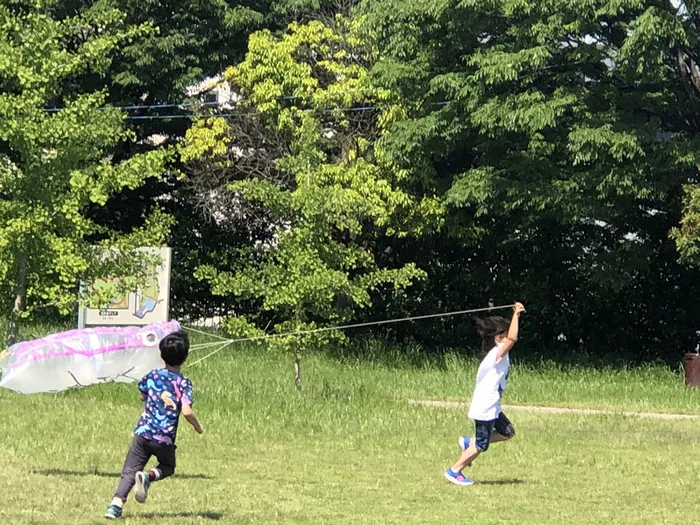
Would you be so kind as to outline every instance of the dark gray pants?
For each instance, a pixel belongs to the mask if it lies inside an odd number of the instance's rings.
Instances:
[[[125,502],[129,493],[135,484],[135,474],[143,470],[152,456],[156,457],[159,463],[156,468],[161,472],[160,480],[170,476],[174,473],[176,465],[175,445],[166,445],[151,441],[139,436],[135,436],[131,444],[122,470],[120,483],[114,497],[118,498]]]

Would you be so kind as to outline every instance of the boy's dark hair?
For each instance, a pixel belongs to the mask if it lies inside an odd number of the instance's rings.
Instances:
[[[190,344],[187,333],[181,330],[179,330],[165,336],[160,342],[159,346],[161,357],[167,365],[174,366],[179,366],[183,364],[188,357]]]
[[[495,345],[495,337],[500,334],[507,334],[509,329],[510,323],[504,318],[500,316],[492,316],[484,318],[474,318],[477,327],[477,331],[482,340],[482,354],[484,355],[490,351]]]

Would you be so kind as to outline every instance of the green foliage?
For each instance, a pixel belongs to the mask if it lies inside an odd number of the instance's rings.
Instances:
[[[91,92],[97,86],[107,85],[108,102],[116,106],[128,106],[130,119],[125,124],[136,134],[136,140],[119,144],[111,153],[118,160],[181,141],[191,123],[188,114],[203,110],[195,105],[180,106],[175,103],[185,100],[196,103],[201,97],[191,95],[190,89],[220,74],[224,65],[239,62],[244,57],[250,33],[263,28],[277,29],[286,26],[287,21],[326,7],[329,2],[312,0],[238,0],[234,2],[222,0],[99,0],[123,12],[127,26],[147,26],[153,29],[122,43],[118,53],[112,53],[104,80],[89,72],[72,81],[72,89]],[[196,203],[196,196],[180,176],[184,168],[178,156],[173,155],[162,177],[149,179],[137,189],[112,196],[104,206],[91,208],[90,218],[108,228],[116,222],[121,230],[128,231],[140,224],[142,216],[151,214],[155,206],[163,206],[176,220],[167,241],[174,251],[171,287],[172,314],[179,317],[218,315],[234,308],[229,299],[212,296],[208,285],[193,278],[197,265],[217,260],[222,247],[245,244],[249,233],[240,228],[235,234],[205,219]],[[61,0],[54,3],[53,12],[58,19],[85,12],[98,1]],[[234,307],[246,309],[246,305],[238,303]],[[167,107],[149,107],[165,103]]]
[[[432,178],[442,188],[450,210],[442,237],[421,243],[434,247],[427,255],[408,242],[397,259],[420,264],[427,259],[439,259],[419,304],[439,305],[441,291],[459,289],[483,305],[490,296],[500,304],[518,296],[532,307],[532,334],[542,348],[555,349],[562,334],[581,352],[625,352],[632,357],[667,355],[690,346],[700,310],[692,299],[699,284],[691,272],[679,265],[668,233],[681,222],[683,186],[697,183],[697,119],[699,75],[696,63],[698,35],[696,11],[677,9],[671,3],[609,0],[509,0],[414,3],[369,0],[363,4],[378,45],[380,59],[371,72],[380,86],[397,89],[414,103],[406,119],[393,125],[384,140],[389,155],[417,181]],[[680,248],[690,254],[697,243],[693,226],[694,192],[687,194],[686,216],[676,237]],[[680,290],[694,289],[690,295],[678,302]],[[455,276],[458,268],[471,275]]]
[[[696,185],[687,185],[684,201],[684,214],[679,227],[672,230],[671,235],[675,241],[682,260],[696,266],[700,264],[700,188]]]
[[[404,172],[394,170],[377,141],[399,110],[389,90],[377,89],[370,83],[366,63],[373,55],[361,32],[361,20],[336,19],[332,26],[316,21],[301,25],[294,22],[280,38],[266,30],[252,35],[245,61],[226,71],[226,80],[242,99],[235,107],[245,118],[200,120],[189,132],[181,156],[192,163],[192,178],[205,185],[212,172],[225,173],[224,185],[214,189],[228,200],[221,213],[263,216],[269,234],[237,252],[228,271],[215,264],[199,267],[198,276],[211,282],[215,294],[228,294],[257,303],[261,311],[274,313],[275,330],[287,332],[350,319],[355,311],[371,305],[373,290],[403,290],[426,275],[412,263],[387,268],[377,265],[372,248],[377,238],[415,236],[431,230],[440,221],[441,205],[431,196],[416,198],[404,184]],[[228,324],[237,334],[244,326],[239,317]],[[302,346],[298,340],[280,341],[284,346]]]
[[[111,56],[125,43],[152,30],[147,26],[128,26],[120,12],[99,1],[79,16],[55,19],[44,12],[56,2],[16,3],[0,7],[0,26],[4,28],[0,36],[0,248],[1,311],[7,315],[14,290],[26,287],[27,311],[51,305],[64,313],[74,310],[80,279],[89,286],[94,279],[107,275],[124,276],[126,286],[131,285],[142,276],[144,258],[134,251],[142,245],[156,246],[162,243],[171,221],[161,213],[155,212],[138,228],[123,234],[95,223],[86,214],[91,207],[104,205],[110,197],[123,191],[138,188],[147,178],[161,175],[170,152],[167,148],[133,156],[121,162],[113,161],[107,153],[119,144],[133,140],[133,135],[125,128],[123,113],[105,105],[106,93],[102,90],[78,93],[66,88],[76,78],[88,72],[101,76],[109,66]]]
[[[170,102],[183,99],[187,89],[201,82],[206,76],[215,74],[222,63],[232,60],[241,55],[245,48],[245,40],[249,32],[260,27],[274,2],[269,0],[247,0],[232,2],[216,0],[106,0],[106,2],[124,14],[126,23],[133,25],[149,24],[156,30],[124,43],[118,56],[112,61],[110,75],[115,95],[126,98],[126,102],[132,103],[146,94],[145,103]],[[75,8],[76,0],[63,0],[60,7],[67,12]]]
[[[521,296],[531,313],[526,333],[543,353],[574,348],[580,353],[670,359],[689,346],[699,310],[692,298],[700,291],[694,271],[678,262],[700,265],[700,196],[697,185],[700,91],[698,3],[631,0],[492,0],[434,1],[364,0],[358,13],[355,0],[186,0],[42,0],[3,3],[0,45],[0,276],[5,312],[25,273],[32,307],[49,304],[68,310],[76,281],[106,272],[140,276],[140,262],[126,267],[127,254],[138,245],[159,244],[175,220],[168,242],[176,248],[172,298],[179,314],[206,311],[212,302],[239,316],[230,321],[232,334],[257,334],[273,325],[277,333],[358,318],[376,319],[483,305],[492,297],[500,304]],[[191,128],[188,118],[128,120],[110,105],[163,103],[183,99],[187,88],[219,73],[223,64],[235,64],[224,77],[241,99],[230,110],[236,117],[201,119]],[[429,336],[432,342],[468,341],[474,329],[459,320],[445,320]],[[181,115],[195,108],[130,109],[131,116]],[[389,330],[396,336],[428,337],[423,329],[402,324]],[[302,347],[298,339],[288,339],[286,348]],[[284,32],[277,31],[287,20],[297,20]],[[191,174],[182,180],[183,159]]]

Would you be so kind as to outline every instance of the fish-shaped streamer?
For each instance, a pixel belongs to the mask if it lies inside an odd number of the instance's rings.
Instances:
[[[106,382],[136,382],[153,369],[164,367],[158,347],[160,340],[167,335],[180,329],[179,323],[172,321],[143,327],[99,327],[67,331],[31,341],[19,342],[0,354],[1,387],[26,394],[48,392],[54,392]]]

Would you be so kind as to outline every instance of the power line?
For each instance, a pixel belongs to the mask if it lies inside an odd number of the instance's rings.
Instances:
[[[181,107],[204,106],[216,106],[220,104],[217,102],[183,102],[176,103],[166,103],[147,105],[136,105],[114,106],[104,106],[97,108],[98,110],[117,109],[127,111],[153,109],[176,108]],[[65,109],[65,107],[53,107],[51,108],[45,108],[44,111],[48,113],[57,113]]]
[[[117,109],[125,111],[150,110],[173,108],[204,107],[210,107],[232,105],[231,103],[207,102],[188,100],[177,102],[167,102],[151,104],[131,104],[120,106],[106,106],[97,108],[101,110],[110,109]],[[563,68],[572,66],[581,65],[588,63],[587,61],[575,61],[575,62],[560,64],[554,64],[547,66],[543,66],[534,71],[524,72],[525,73],[534,73],[546,70]],[[279,101],[299,100],[300,99],[311,98],[311,95],[283,95],[272,99]],[[342,95],[360,93],[364,93],[371,94],[371,89],[355,89],[351,90],[335,91],[332,95]],[[66,108],[58,107],[46,108],[43,110],[50,113],[56,113]],[[432,103],[429,105],[443,106],[453,102],[448,100]],[[239,104],[249,102],[250,98],[243,98],[233,101],[233,104]],[[186,115],[181,117],[159,116],[155,116],[155,118],[190,118]],[[619,87],[636,87],[633,84]]]
[[[169,102],[145,105],[134,104],[119,106],[103,106],[96,109],[103,110],[116,109],[125,111],[148,110],[196,107],[232,106],[231,104],[216,102],[205,102],[183,101],[181,102]],[[272,99],[277,101],[296,100],[309,97],[305,95],[285,95]],[[46,113],[57,113],[68,108],[62,107],[43,108]],[[339,95],[364,92],[367,90],[349,90],[334,92],[333,95]],[[239,99],[233,103],[238,104],[249,102],[251,99]],[[441,101],[439,102],[431,103],[431,105],[445,105],[452,101]]]
[[[239,113],[205,114],[201,113],[197,114],[192,114],[180,114],[158,115],[150,115],[128,116],[127,115],[126,120],[153,120],[176,119],[212,118],[221,117],[248,116],[253,116],[253,113]]]
[[[225,118],[238,117],[250,117],[258,115],[258,113],[244,112],[231,112],[227,113],[202,113],[180,114],[158,115],[149,115],[127,116],[125,120],[152,120],[175,119],[212,118],[216,118],[221,117]],[[385,106],[357,106],[349,107],[327,108],[321,111],[325,114],[329,114],[343,112],[361,112],[385,109]],[[452,101],[440,101],[442,102],[431,103],[431,105],[440,106],[445,106]],[[301,111],[315,111],[311,107]]]
[[[219,102],[182,101],[180,102],[167,102],[152,104],[132,104],[121,106],[107,106],[101,107],[98,109],[118,109],[127,111],[170,108],[201,106],[213,106],[226,105]],[[284,100],[296,100],[304,98],[309,98],[309,95],[285,95],[273,98],[273,100],[283,101]],[[370,92],[368,90],[354,90],[336,91],[332,95],[339,95]],[[44,111],[52,113],[58,112],[65,108],[59,107],[45,108]],[[245,103],[251,100],[246,98],[242,98],[233,102],[236,104]]]
[[[176,115],[152,115],[130,116],[126,117],[127,120],[148,120],[171,119],[208,118],[217,118],[222,117],[226,118],[235,117],[250,117],[258,115],[257,113],[243,112],[239,113],[233,112],[228,113],[219,113],[205,114],[207,113]],[[362,112],[381,109],[383,108],[379,106],[360,106],[356,107],[328,108],[321,112],[327,114],[342,112]],[[311,108],[303,111],[313,111]]]

